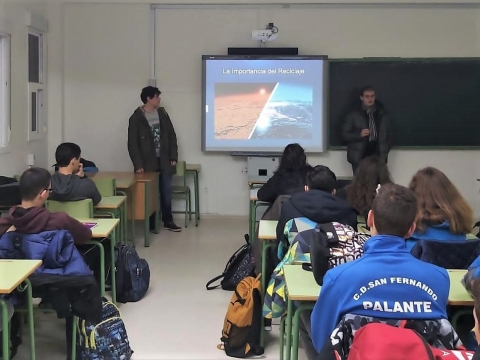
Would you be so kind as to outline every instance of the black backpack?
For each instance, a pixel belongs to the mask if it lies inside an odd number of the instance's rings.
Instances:
[[[245,278],[249,276],[255,277],[255,263],[252,246],[249,241],[249,234],[244,235],[246,243],[235,252],[228,261],[222,274],[215,277],[206,283],[207,290],[217,289],[220,285],[223,290],[234,291],[237,285]],[[216,281],[223,278],[223,279],[219,285],[209,286]]]
[[[124,303],[129,302],[135,302],[141,300],[149,289],[150,275],[149,265],[145,259],[141,259],[133,246],[127,245],[121,245],[116,248],[116,294],[118,302]]]

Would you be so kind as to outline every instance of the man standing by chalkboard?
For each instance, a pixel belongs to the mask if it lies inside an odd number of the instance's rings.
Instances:
[[[361,102],[348,114],[342,126],[342,138],[347,144],[347,161],[352,165],[353,173],[355,174],[359,164],[362,159],[369,156],[379,156],[383,161],[387,162],[390,145],[388,122],[385,110],[381,104],[376,99],[374,87],[367,86],[361,89],[360,98]]]

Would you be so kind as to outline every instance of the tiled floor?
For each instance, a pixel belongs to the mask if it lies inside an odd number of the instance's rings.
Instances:
[[[208,280],[221,273],[231,254],[242,244],[244,233],[248,231],[247,219],[228,217],[206,217],[201,219],[198,227],[191,225],[180,233],[174,233],[162,230],[160,234],[152,236],[150,248],[143,248],[143,242],[138,238],[137,247],[139,254],[149,262],[151,274],[150,288],[146,297],[137,303],[120,304],[120,308],[134,353],[133,360],[181,360],[206,360],[227,359],[226,355],[215,347],[219,342],[224,318],[228,303],[232,293],[221,290],[206,291],[205,284]],[[39,360],[65,360],[64,322],[51,315],[36,316],[36,355]],[[267,338],[268,342],[264,358],[279,359],[278,326],[274,326]],[[24,343],[15,359],[29,360],[26,333]],[[142,233],[138,230],[137,237]],[[302,359],[303,353],[300,349]]]

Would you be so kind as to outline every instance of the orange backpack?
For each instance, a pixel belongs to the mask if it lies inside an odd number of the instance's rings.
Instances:
[[[225,351],[226,355],[238,358],[260,355],[264,353],[264,349],[260,345],[262,306],[260,275],[255,278],[250,276],[245,278],[236,286],[228,307],[224,322],[221,340],[223,342],[216,347]]]

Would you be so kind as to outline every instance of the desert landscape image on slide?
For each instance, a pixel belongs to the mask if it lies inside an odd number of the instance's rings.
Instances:
[[[232,140],[239,139],[248,139],[253,130],[258,119],[270,97],[277,83],[215,83],[214,116],[214,130],[216,139],[228,139]]]

